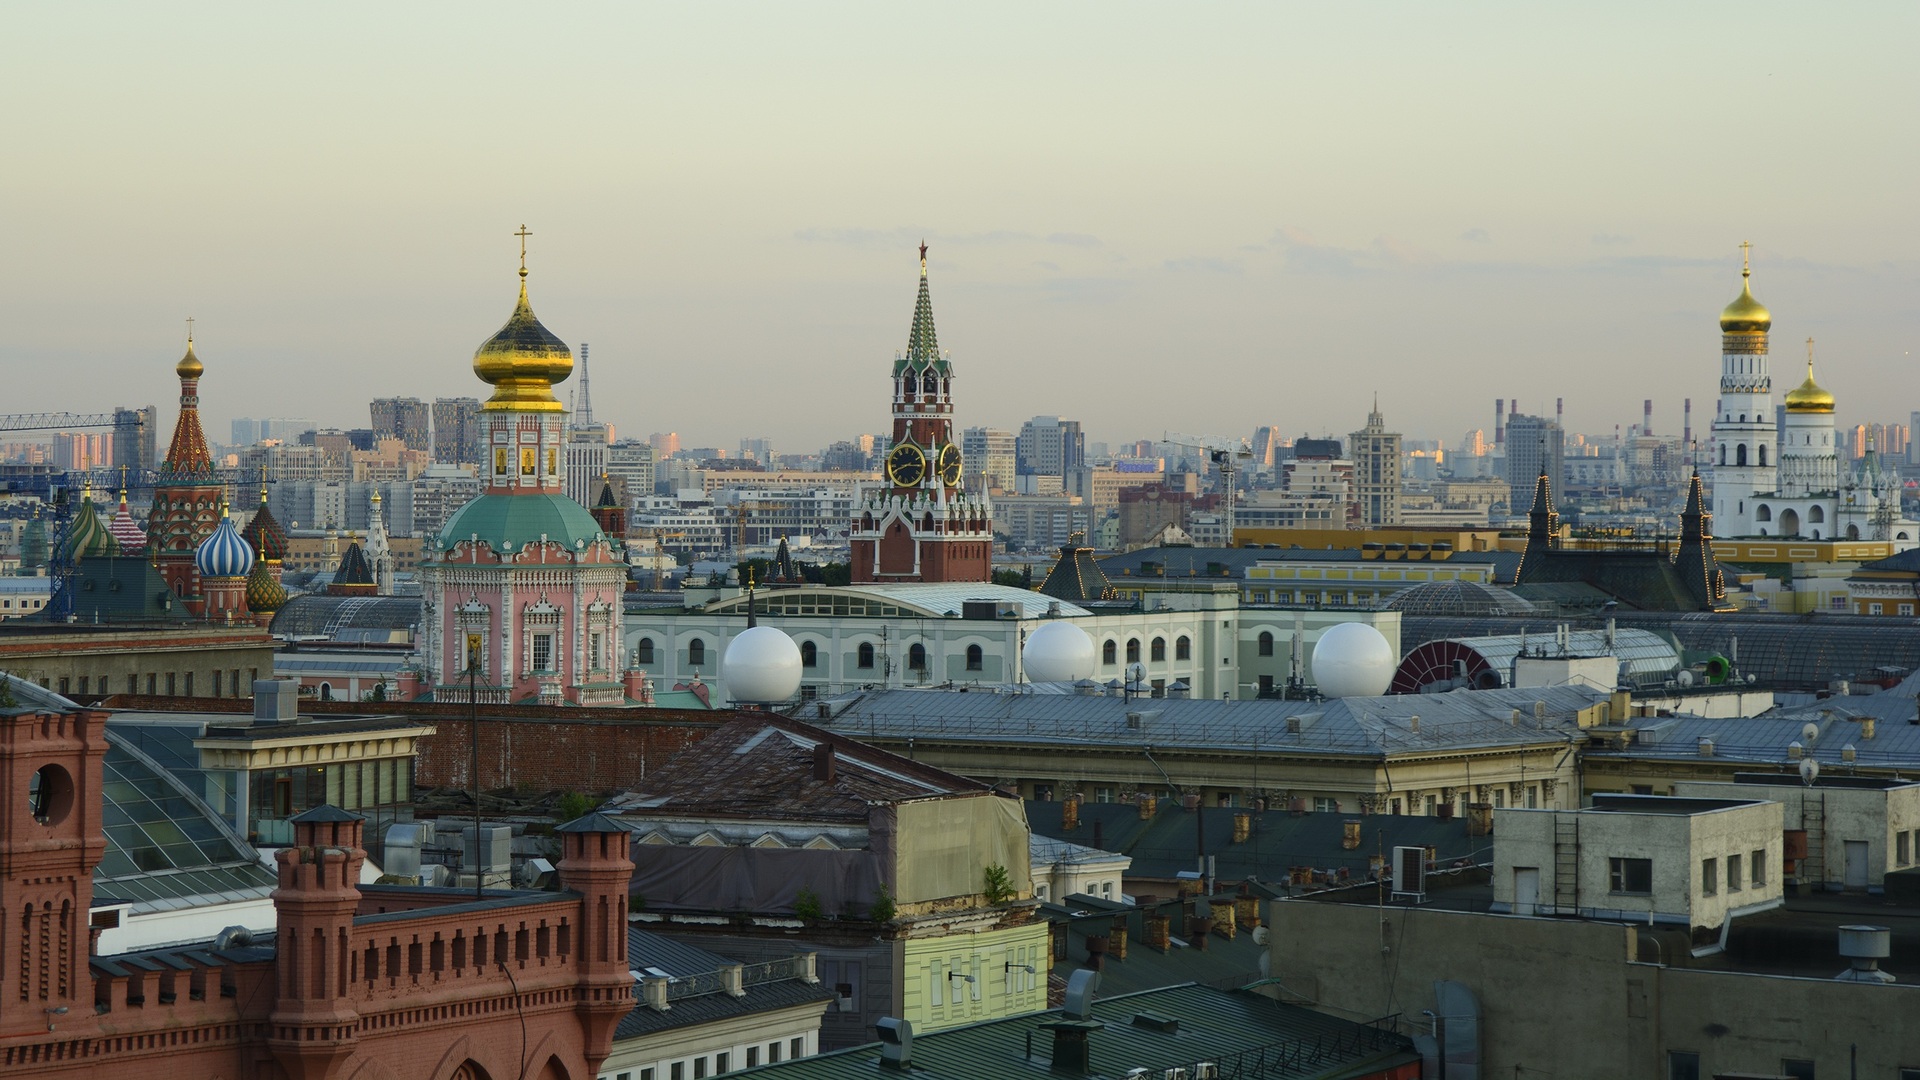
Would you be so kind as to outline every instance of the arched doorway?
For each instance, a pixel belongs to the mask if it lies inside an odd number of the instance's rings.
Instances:
[[[1798,512],[1791,508],[1785,508],[1779,514],[1779,533],[1783,536],[1798,536],[1800,532],[1800,518]]]

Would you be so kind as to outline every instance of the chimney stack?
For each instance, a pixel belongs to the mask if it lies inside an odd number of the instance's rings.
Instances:
[[[1643,406],[1643,414],[1642,435],[1652,436],[1652,420],[1653,404],[1652,399],[1644,399]]]
[[[1564,398],[1556,397],[1555,412],[1555,424],[1564,428],[1563,418],[1564,412]]]
[[[1079,799],[1077,795],[1068,798],[1063,802],[1061,830],[1070,832],[1077,830],[1079,822]]]
[[[833,747],[826,743],[818,743],[813,750],[813,765],[812,774],[814,780],[825,783],[833,783],[836,778],[836,763]]]
[[[1691,460],[1692,448],[1691,421],[1691,399],[1683,399],[1683,451]]]
[[[1497,398],[1495,403],[1496,407],[1496,416],[1494,434],[1494,445],[1497,451],[1504,446],[1505,426],[1505,400]]]
[[[1346,850],[1357,850],[1360,846],[1362,839],[1362,821],[1350,819],[1343,822],[1343,830],[1342,847]]]

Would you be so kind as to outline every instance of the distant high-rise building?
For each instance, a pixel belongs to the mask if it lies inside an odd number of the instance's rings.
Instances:
[[[565,493],[583,506],[589,506],[596,500],[607,469],[610,432],[607,425],[596,423],[570,425],[566,432],[564,448],[565,460]]]
[[[1349,454],[1353,463],[1354,487],[1361,523],[1370,527],[1398,525],[1400,521],[1402,438],[1400,433],[1386,431],[1376,398],[1374,408],[1368,415],[1366,427],[1350,434]]]
[[[416,398],[395,398],[376,398],[370,404],[371,426],[376,441],[383,438],[398,438],[410,449],[429,450],[433,448],[430,432],[430,410],[427,404]]]
[[[677,432],[655,432],[649,438],[649,442],[655,452],[656,462],[680,453],[680,439]]]
[[[436,462],[447,464],[478,464],[480,460],[480,402],[472,397],[436,398],[431,408],[433,427],[432,451]]]
[[[740,442],[740,452],[742,457],[753,461],[765,468],[772,468],[774,451],[772,441],[765,438],[742,438]]]
[[[1548,418],[1516,413],[1508,416],[1505,429],[1506,479],[1510,490],[1509,513],[1516,514],[1531,505],[1538,478],[1544,472],[1550,479],[1555,490],[1564,487],[1564,435],[1559,425]]]
[[[1008,492],[1014,491],[1017,468],[1016,435],[1003,429],[974,427],[964,429],[962,435],[962,457],[968,464],[966,472],[966,488],[971,492],[989,491],[996,488]]]
[[[605,471],[614,484],[624,507],[630,510],[635,499],[653,496],[655,484],[654,451],[649,443],[637,440],[628,439],[613,443],[607,448]]]
[[[149,406],[141,409],[115,408],[114,413],[112,460],[115,465],[127,467],[135,477],[144,477],[157,467],[157,407]]]
[[[1032,475],[1065,476],[1068,470],[1077,468],[1085,463],[1085,442],[1080,423],[1056,416],[1037,416],[1023,424],[1016,440],[1016,470],[1018,474]]]

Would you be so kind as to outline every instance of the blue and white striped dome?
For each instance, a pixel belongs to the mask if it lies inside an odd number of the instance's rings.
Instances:
[[[202,578],[235,578],[247,576],[254,561],[253,549],[234,527],[231,517],[225,513],[217,529],[198,546],[195,553],[196,566]]]

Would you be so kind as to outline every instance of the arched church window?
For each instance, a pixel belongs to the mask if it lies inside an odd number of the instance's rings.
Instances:
[[[689,642],[687,656],[689,666],[696,666],[704,664],[706,660],[706,646],[702,639],[696,638]]]
[[[869,642],[861,642],[857,649],[857,667],[861,669],[872,669],[875,664],[875,652],[873,644]]]
[[[982,647],[977,644],[969,644],[966,650],[966,669],[970,671],[983,671],[984,656]]]
[[[1156,637],[1151,641],[1150,654],[1151,661],[1162,662],[1166,660],[1166,642],[1164,638]]]
[[[1140,662],[1141,648],[1141,644],[1139,639],[1129,639],[1126,645],[1126,659],[1129,664]]]
[[[1191,639],[1184,635],[1176,639],[1175,646],[1175,660],[1191,660]]]
[[[639,664],[650,664],[655,662],[654,650],[655,646],[653,639],[649,637],[643,637],[636,643],[636,651],[635,662]]]
[[[803,667],[808,668],[813,668],[817,666],[817,645],[811,641],[802,641],[799,646]]]
[[[1725,444],[1721,444],[1719,448],[1719,464],[1723,466],[1727,464],[1727,448]]]
[[[911,671],[925,672],[928,668],[926,647],[922,644],[916,643],[910,646],[908,653],[908,666]]]
[[[1105,665],[1112,665],[1116,663],[1117,653],[1117,643],[1112,640],[1108,640],[1103,643],[1102,650],[1102,663]]]
[[[1258,638],[1257,654],[1264,657],[1274,655],[1274,635],[1268,631],[1262,631]]]
[[[1747,466],[1747,448],[1745,444],[1739,444],[1736,449],[1736,466]]]
[[[1765,504],[1761,504],[1756,507],[1755,517],[1756,521],[1763,522],[1767,522],[1772,520],[1772,513],[1770,507]]]
[[[1808,518],[1809,522],[1816,523],[1825,522],[1824,508],[1820,505],[1816,504],[1809,508],[1808,513]]]
[[[1757,448],[1759,466],[1764,467],[1767,465],[1767,448],[1765,444],[1760,444]]]

